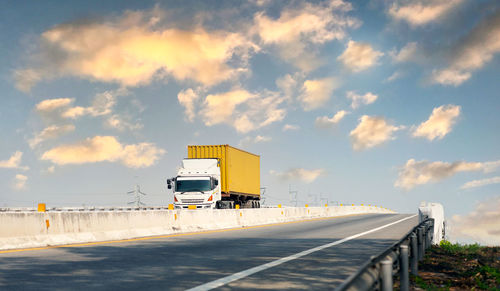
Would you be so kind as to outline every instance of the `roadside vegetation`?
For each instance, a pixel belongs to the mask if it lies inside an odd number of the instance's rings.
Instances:
[[[423,261],[419,262],[419,276],[411,276],[411,282],[412,290],[500,290],[500,247],[486,247],[476,244],[466,245],[454,244],[447,241],[442,241],[440,245],[431,247],[426,253]]]

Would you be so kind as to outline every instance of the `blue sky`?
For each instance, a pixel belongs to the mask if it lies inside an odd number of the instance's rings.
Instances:
[[[122,205],[131,199],[124,194],[139,183],[149,205],[164,205],[172,202],[172,193],[165,188],[165,179],[174,175],[188,144],[229,144],[261,155],[261,179],[268,204],[289,204],[288,187],[298,191],[299,204],[321,201],[380,205],[402,212],[414,212],[422,200],[443,203],[456,238],[499,244],[500,174],[499,128],[500,6],[496,1],[453,0],[383,1],[262,1],[187,1],[179,2],[89,1],[73,4],[57,1],[21,1],[1,4],[0,15],[0,87],[1,91],[0,128],[3,134],[0,144],[0,206],[31,206],[44,201],[50,206]]]

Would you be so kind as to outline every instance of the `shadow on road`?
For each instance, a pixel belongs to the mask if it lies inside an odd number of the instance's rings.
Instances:
[[[341,238],[316,239],[290,239],[246,238],[223,239],[209,238],[188,240],[176,238],[131,243],[86,247],[62,248],[9,254],[0,256],[0,290],[58,290],[109,289],[182,290],[208,282],[312,248],[335,241]],[[382,251],[394,242],[394,240],[379,239],[375,240],[356,239],[309,255],[266,270],[230,284],[221,289],[330,289],[335,287],[368,260],[370,256]]]

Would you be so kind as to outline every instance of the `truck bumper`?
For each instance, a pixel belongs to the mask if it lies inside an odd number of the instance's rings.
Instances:
[[[178,203],[174,203],[174,208],[177,209],[189,209],[189,206],[194,207],[196,207],[196,209],[206,209],[215,208],[215,203],[194,204],[188,204]]]

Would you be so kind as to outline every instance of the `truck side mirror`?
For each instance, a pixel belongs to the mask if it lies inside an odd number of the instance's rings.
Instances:
[[[171,183],[170,185],[169,183],[167,186],[168,189],[171,189],[172,187]]]
[[[167,184],[170,185],[171,185],[171,179],[167,179]]]
[[[218,180],[214,180],[214,185],[217,186],[218,186]]]

